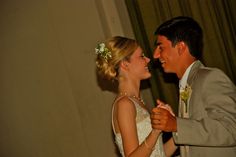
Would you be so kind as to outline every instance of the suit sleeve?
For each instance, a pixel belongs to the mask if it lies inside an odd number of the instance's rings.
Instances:
[[[236,146],[236,88],[234,84],[230,80],[222,71],[218,70],[210,70],[201,77],[194,81],[201,81],[201,87],[192,92],[200,92],[199,100],[190,105],[201,105],[204,113],[200,118],[193,118],[187,119],[181,118],[177,118],[177,132],[173,134],[174,139],[177,144],[182,144],[200,146]]]

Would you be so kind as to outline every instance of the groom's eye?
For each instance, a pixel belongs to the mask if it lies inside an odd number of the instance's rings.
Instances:
[[[158,47],[158,48],[160,52],[163,51],[163,47],[159,46]]]

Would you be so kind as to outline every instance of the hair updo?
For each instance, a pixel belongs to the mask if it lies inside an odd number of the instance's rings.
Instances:
[[[119,65],[122,60],[128,60],[131,58],[130,57],[138,47],[138,43],[133,39],[131,39],[124,37],[119,36],[115,36],[108,40],[104,43],[104,46],[100,52],[98,48],[95,49],[97,54],[96,63],[97,69],[99,74],[105,78],[109,80],[115,80],[119,74]],[[100,48],[101,48],[101,46],[97,46]]]

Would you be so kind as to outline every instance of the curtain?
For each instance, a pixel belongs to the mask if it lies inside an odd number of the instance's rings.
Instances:
[[[204,50],[202,58],[202,62],[207,66],[213,67],[217,67],[224,71],[231,79],[236,84],[236,18],[236,12],[233,10],[236,5],[236,1],[232,0],[144,0],[126,0],[126,2],[136,38],[143,48],[147,56],[151,58],[151,67],[152,77],[149,82],[154,101],[158,98],[168,103],[173,107],[175,112],[177,112],[178,97],[177,99],[178,91],[178,78],[173,74],[165,74],[159,64],[156,64],[152,58],[152,54],[154,49],[154,43],[156,39],[154,32],[159,25],[170,18],[181,15],[193,17],[202,26],[204,35]]]

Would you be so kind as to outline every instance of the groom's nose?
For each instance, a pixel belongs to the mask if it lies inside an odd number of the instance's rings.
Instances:
[[[160,51],[158,47],[159,46],[157,46],[154,51],[153,56],[154,59],[156,59],[160,58]]]

